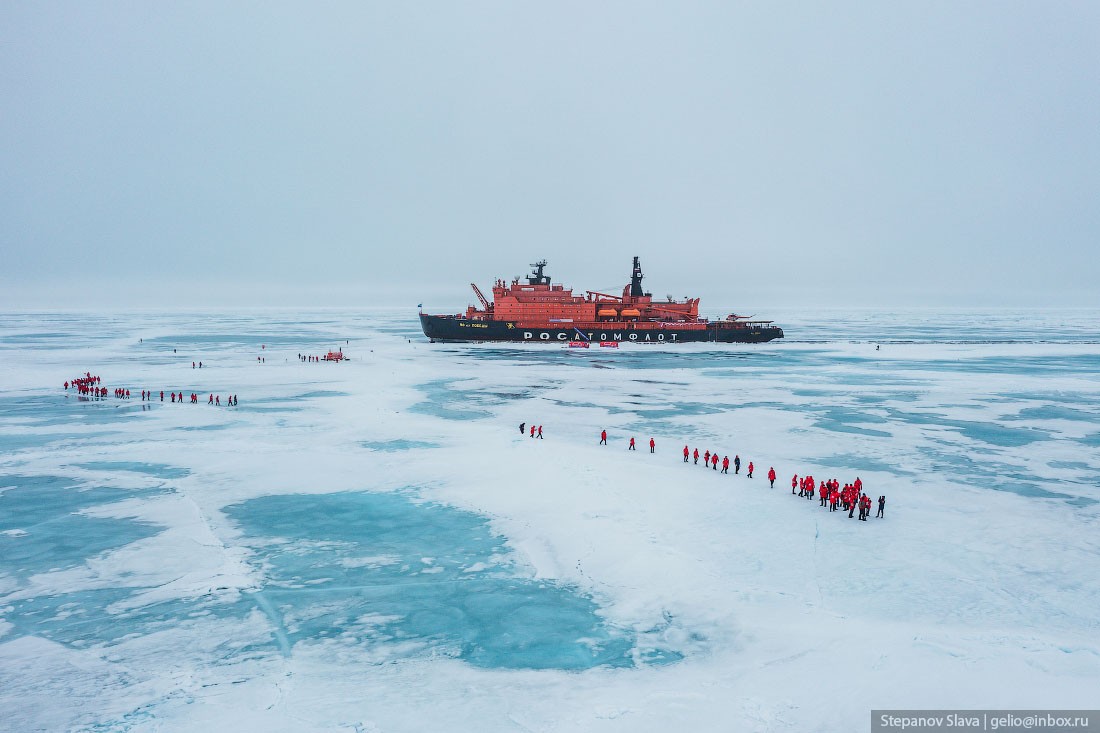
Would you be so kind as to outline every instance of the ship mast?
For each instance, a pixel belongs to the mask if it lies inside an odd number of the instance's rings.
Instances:
[[[636,255],[633,259],[633,268],[632,277],[630,285],[630,297],[642,297],[644,294],[641,284],[643,276],[640,266],[640,258]]]
[[[537,285],[541,284],[550,285],[550,277],[543,274],[543,269],[549,263],[544,259],[531,264],[530,267],[535,268],[535,272],[527,278],[530,285]]]

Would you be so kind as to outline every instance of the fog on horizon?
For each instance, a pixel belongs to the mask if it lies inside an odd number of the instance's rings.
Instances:
[[[0,14],[0,308],[426,305],[424,309],[452,313],[474,300],[468,284],[525,275],[535,260],[549,259],[548,275],[578,291],[622,289],[637,254],[654,296],[702,297],[705,313],[723,306],[766,316],[767,307],[1094,306],[1100,302],[1100,86],[1100,5],[1093,3],[759,4],[703,2],[670,5],[618,3],[585,4],[194,3],[174,5],[113,2],[90,4],[3,4]]]

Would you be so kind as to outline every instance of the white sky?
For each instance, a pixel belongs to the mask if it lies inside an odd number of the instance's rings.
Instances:
[[[528,263],[546,257],[550,276],[578,290],[621,288],[638,254],[654,295],[694,296],[765,316],[767,306],[1067,306],[1100,304],[1100,2],[738,3],[727,2],[386,3],[7,3],[0,12],[0,307],[425,304],[427,310],[453,312],[474,300],[467,283],[525,274]]]

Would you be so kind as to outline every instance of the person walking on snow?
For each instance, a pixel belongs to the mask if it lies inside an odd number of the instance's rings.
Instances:
[[[686,444],[683,449],[683,459],[685,463],[689,461],[689,448]]]
[[[710,452],[708,449],[704,454],[704,467],[708,466],[710,462]]]
[[[736,476],[739,472],[741,462],[739,456],[735,454],[734,462],[735,472]]]
[[[747,471],[747,477],[752,478],[753,471],[754,469],[754,465],[750,460]]]
[[[543,434],[542,427],[540,424],[537,429],[537,438],[539,439],[543,439]]]
[[[698,463],[699,456],[699,452],[697,448],[695,448],[693,454],[694,460],[694,464],[697,465]]]
[[[533,424],[530,428],[530,438],[534,438],[535,436],[536,428]]]
[[[722,462],[722,468],[721,473],[728,474],[728,468],[730,462],[728,456],[724,456]]]
[[[799,483],[797,473],[792,478],[791,484],[792,488],[792,495],[795,494],[795,489],[799,487]],[[799,496],[803,496],[805,487],[803,482]]]
[[[717,471],[718,459],[717,453],[716,452],[711,455],[712,470]]]
[[[521,436],[525,434],[525,422],[521,422],[519,425],[519,431],[521,435]]]
[[[878,499],[878,510],[875,518],[884,518],[884,507],[886,499],[884,495],[880,495]]]
[[[649,445],[651,454],[655,453],[655,441],[652,437],[649,442]]]
[[[601,433],[600,444],[602,445],[606,445],[607,443],[607,434],[606,430],[602,430]],[[521,425],[521,429],[522,431],[522,427]]]
[[[776,478],[776,473],[773,466],[769,468],[768,476],[770,483],[770,488],[774,488],[774,482]]]
[[[636,450],[635,443],[635,438],[631,437],[629,441],[629,442],[628,450],[632,450],[630,451]]]

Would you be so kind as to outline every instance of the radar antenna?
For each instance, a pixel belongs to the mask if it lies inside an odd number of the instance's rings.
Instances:
[[[543,274],[544,267],[549,263],[544,259],[530,265],[535,271],[527,278],[530,285],[537,285],[541,284],[550,285],[550,277]]]

